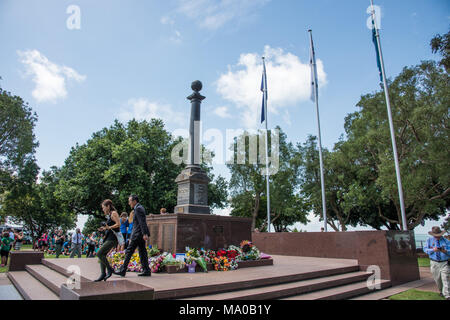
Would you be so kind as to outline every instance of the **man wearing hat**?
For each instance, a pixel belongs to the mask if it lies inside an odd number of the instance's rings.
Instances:
[[[449,253],[450,247],[450,241],[443,237],[446,231],[442,231],[439,227],[433,227],[431,232],[428,234],[432,236],[427,240],[426,244],[423,249],[424,252],[429,255],[431,272],[440,292],[440,295],[444,297],[448,300],[450,300],[449,286],[450,268],[448,262],[450,257]]]

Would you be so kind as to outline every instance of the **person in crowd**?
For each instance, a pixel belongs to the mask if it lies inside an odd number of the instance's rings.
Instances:
[[[70,236],[66,237],[65,236],[65,240],[63,246],[63,251],[65,256],[69,255],[70,253],[70,249],[69,249],[71,245],[70,238]]]
[[[450,256],[449,252],[450,248],[450,241],[443,236],[446,232],[441,230],[439,227],[433,227],[429,234],[431,237],[427,239],[425,246],[423,247],[423,251],[429,256],[430,260],[430,267],[432,275],[438,287],[441,296],[446,298],[446,300],[450,300],[449,284],[450,280],[450,273],[449,260]]]
[[[107,199],[102,202],[102,209],[104,213],[107,218],[106,224],[97,230],[101,232],[105,231],[104,242],[102,246],[98,251],[97,254],[100,264],[101,274],[99,278],[94,281],[98,282],[104,280],[105,281],[110,278],[114,270],[110,265],[106,257],[109,251],[113,248],[117,246],[118,242],[117,237],[115,233],[120,231],[120,219],[118,214],[111,200]]]
[[[48,236],[47,232],[44,232],[42,235],[41,239],[40,248],[41,251],[46,252],[48,247]]]
[[[58,230],[57,234],[54,237],[55,244],[55,248],[56,258],[60,258],[59,257],[61,254],[65,240],[65,237],[62,231],[63,230]]]
[[[9,237],[12,241],[13,243],[15,240],[15,230],[11,228],[8,228],[9,236]]]
[[[97,242],[95,235],[95,233],[91,233],[87,239],[87,245],[88,247],[86,255],[87,258],[92,257],[94,257],[96,248]]]
[[[144,271],[137,276],[144,276],[148,277],[151,276],[151,270],[149,266],[146,244],[150,235],[146,221],[146,214],[145,209],[139,202],[139,198],[135,195],[131,195],[128,202],[131,207],[134,211],[133,228],[130,239],[130,242],[126,250],[126,254],[124,262],[121,268],[118,272],[115,272],[115,274],[125,277],[127,270],[128,265],[135,250],[138,248],[139,252],[139,256],[143,270]]]
[[[71,258],[73,258],[77,253],[78,258],[81,258],[82,246],[82,240],[83,236],[79,228],[77,228],[76,231],[72,237],[72,251],[70,257]]]
[[[122,212],[120,217],[120,221],[121,225],[120,226],[120,232],[121,232],[124,239],[124,245],[120,248],[118,248],[118,251],[124,251],[127,245],[128,237],[128,230],[129,226],[128,215],[126,212]]]
[[[1,240],[0,254],[1,258],[1,267],[3,267],[7,265],[9,253],[11,248],[11,245],[12,241],[10,237],[9,232],[4,232],[2,237]]]
[[[16,238],[14,246],[14,250],[16,251],[20,251],[21,247],[22,247],[23,241],[24,236],[22,231],[19,232],[15,234]]]
[[[128,224],[127,237],[127,247],[129,244],[131,235],[133,227],[134,211],[135,210],[132,210],[128,218],[129,226]]]
[[[162,215],[167,214],[167,209],[165,208],[161,208],[160,211],[161,216]]]

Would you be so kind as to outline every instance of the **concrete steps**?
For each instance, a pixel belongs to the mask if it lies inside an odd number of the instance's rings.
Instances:
[[[8,272],[7,276],[25,300],[59,300],[59,296],[57,295],[38,280],[32,276],[29,272],[25,271],[15,271],[13,272]]]
[[[330,264],[330,268],[314,268],[315,264],[304,260],[311,265],[301,268],[291,264],[287,259],[284,267],[280,264],[280,272],[274,272],[275,266],[257,268],[249,274],[248,268],[227,273],[213,273],[204,276],[212,278],[212,282],[203,277],[195,282],[195,278],[203,275],[178,274],[174,275],[162,274],[158,275],[154,278],[144,279],[137,282],[150,287],[156,287],[154,299],[209,300],[258,300],[279,299],[294,300],[347,299],[374,292],[367,288],[366,282],[371,274],[361,271],[357,264],[349,265]],[[23,297],[28,300],[59,300],[61,285],[66,283],[69,276],[66,266],[62,261],[42,260],[42,264],[25,266],[25,271],[8,272],[8,277]],[[81,281],[92,282],[93,276],[92,270],[98,271],[98,263],[87,260],[78,261],[86,278],[82,277]],[[193,285],[174,285],[174,281],[184,281],[184,279]],[[389,281],[380,281],[382,289],[392,286]],[[131,274],[130,280],[135,281]],[[280,257],[280,262],[284,258]]]
[[[365,282],[370,275],[365,272],[351,272],[342,274],[318,278],[292,282],[276,285],[267,286],[244,290],[233,291],[224,293],[198,296],[186,299],[187,300],[259,300],[278,299],[310,292],[344,285],[357,282]]]
[[[34,277],[59,297],[61,285],[67,282],[68,278],[60,273],[51,269],[44,265],[26,265],[26,271]]]
[[[368,288],[365,280],[360,282],[354,283],[333,288],[326,289],[299,295],[289,297],[280,300],[340,300],[347,299],[362,295],[376,291]],[[374,283],[381,285],[381,290],[391,286],[390,280],[379,280]]]

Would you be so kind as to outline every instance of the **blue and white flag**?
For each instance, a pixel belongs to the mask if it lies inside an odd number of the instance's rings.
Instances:
[[[310,43],[311,46],[310,51],[310,56],[311,76],[311,100],[315,103],[318,97],[318,81],[317,70],[315,54],[314,46],[312,37],[312,33],[311,32]]]
[[[265,61],[263,57],[263,72],[261,86],[261,90],[263,93],[262,104],[261,119],[261,123],[262,123],[267,120],[267,101],[268,97],[267,88],[267,77],[266,72]]]

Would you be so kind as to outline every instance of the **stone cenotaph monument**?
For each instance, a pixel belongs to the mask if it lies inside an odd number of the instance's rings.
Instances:
[[[165,251],[175,253],[183,253],[188,248],[200,248],[216,250],[226,248],[230,245],[238,245],[243,240],[251,240],[251,218],[212,215],[208,203],[208,184],[210,180],[200,166],[201,161],[200,156],[201,147],[200,142],[200,124],[201,104],[205,97],[200,94],[203,84],[199,81],[194,81],[191,86],[193,93],[187,98],[191,103],[191,109],[189,137],[189,146],[187,166],[177,177],[175,181],[178,185],[177,204],[173,214],[156,215],[150,214],[147,218],[150,234],[148,245],[157,246]]]
[[[209,179],[200,166],[201,159],[200,158],[201,149],[200,140],[200,114],[201,102],[206,98],[199,93],[202,88],[202,83],[199,81],[194,81],[191,86],[193,93],[187,99],[191,101],[190,130],[189,128],[190,141],[187,167],[183,170],[175,180],[178,185],[178,190],[177,205],[175,208],[175,213],[210,214],[210,209],[208,205],[208,187]]]

